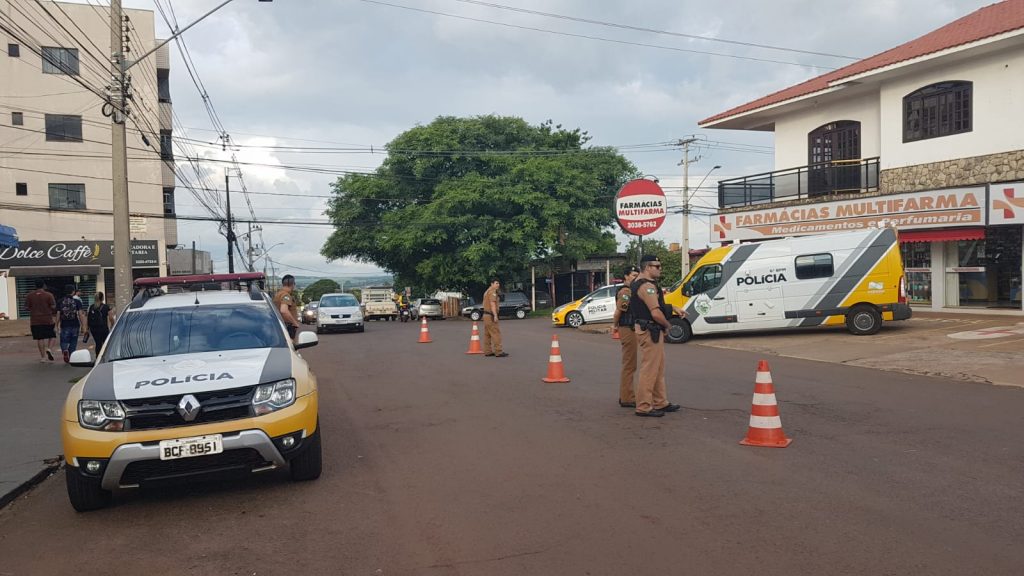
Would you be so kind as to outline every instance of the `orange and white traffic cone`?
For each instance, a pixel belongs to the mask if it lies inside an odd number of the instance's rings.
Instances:
[[[747,435],[739,444],[750,446],[785,448],[793,441],[784,435],[771,375],[767,361],[760,360],[756,374],[751,413]]]
[[[472,331],[469,348],[466,354],[475,355],[484,354],[481,344],[478,325],[475,321],[472,326]]]
[[[418,343],[431,343],[432,341],[430,337],[427,320],[425,316],[422,320],[419,341],[418,339]]]
[[[565,383],[571,380],[565,376],[557,335],[554,335],[552,339],[547,376],[541,380],[548,383]]]
[[[621,338],[618,326],[617,325],[613,327],[612,335],[612,339],[615,340],[621,340]]]

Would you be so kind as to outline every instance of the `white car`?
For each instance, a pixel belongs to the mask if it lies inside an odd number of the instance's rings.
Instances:
[[[575,328],[587,323],[610,322],[613,318],[615,307],[615,297],[618,290],[622,288],[623,284],[618,284],[600,288],[591,293],[574,303],[570,303],[567,307],[576,307],[565,315],[565,324]]]
[[[344,330],[360,332],[365,331],[363,314],[358,300],[352,294],[344,293],[324,294],[319,301],[316,325],[316,330],[318,334],[333,330]]]

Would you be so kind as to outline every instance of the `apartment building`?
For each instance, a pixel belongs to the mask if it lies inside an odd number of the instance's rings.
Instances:
[[[934,308],[992,308],[1021,309],[1022,259],[1024,220],[1024,0],[1007,0],[981,9],[900,46],[705,119],[698,124],[705,128],[775,132],[775,170],[719,182],[719,211],[712,219],[711,241],[728,243],[883,226],[897,226],[912,304]]]
[[[113,292],[113,238],[111,168],[111,121],[104,97],[110,84],[111,27],[109,9],[101,6],[28,0],[0,0],[0,224],[16,229],[18,247],[0,246],[0,311],[12,317],[25,317],[24,296],[42,278],[59,297],[66,284],[77,284],[90,301],[95,291]],[[175,182],[172,145],[172,120],[169,84],[169,53],[166,46],[131,68],[130,119],[127,124],[129,196],[131,223],[133,274],[137,277],[167,273],[166,250],[178,245],[174,198]],[[125,10],[122,31],[129,58],[149,51],[157,44],[153,11]]]

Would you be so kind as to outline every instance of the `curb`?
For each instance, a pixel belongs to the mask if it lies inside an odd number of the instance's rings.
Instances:
[[[63,456],[58,456],[51,459],[44,459],[45,467],[28,480],[19,485],[6,494],[0,496],[0,509],[5,508],[20,496],[27,492],[58,471],[63,465]]]

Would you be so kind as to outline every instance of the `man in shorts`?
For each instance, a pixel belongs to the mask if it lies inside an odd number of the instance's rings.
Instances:
[[[54,327],[55,323],[55,317],[57,310],[54,296],[46,290],[46,283],[42,280],[37,280],[35,290],[26,296],[26,307],[30,313],[30,324],[32,336],[37,344],[41,363],[54,360],[52,348],[56,335]]]

